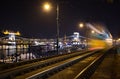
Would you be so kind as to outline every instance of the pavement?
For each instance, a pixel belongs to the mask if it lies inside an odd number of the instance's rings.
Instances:
[[[120,47],[117,49],[118,50],[111,53],[110,52],[100,65],[95,72],[91,77],[90,79],[120,79]]]

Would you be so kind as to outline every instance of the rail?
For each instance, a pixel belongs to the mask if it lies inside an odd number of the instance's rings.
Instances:
[[[8,70],[1,72],[0,71],[0,75],[1,73],[0,78],[5,78],[3,79],[7,78],[11,79],[9,78],[14,78],[15,76],[20,75],[24,73],[26,73],[34,70],[38,68],[42,68],[49,65],[54,64],[58,62],[63,61],[69,58],[82,54],[85,54],[83,53],[77,53],[79,54],[75,53],[77,54],[72,54],[72,56],[70,55],[67,56],[59,59],[57,60],[53,60],[49,62],[42,62],[41,64],[37,62],[35,63],[37,64],[32,63],[34,64],[28,64],[30,65],[23,66],[16,68]]]
[[[33,63],[43,60],[49,59],[55,57],[59,57],[60,56],[74,54],[72,53],[63,53],[65,54],[61,54],[50,56],[37,59],[30,60],[18,62],[16,63],[4,63],[6,64],[2,63],[0,66],[0,71],[1,71],[11,68],[24,65],[27,64]],[[88,51],[83,51],[86,52]],[[78,50],[77,52],[79,52]]]
[[[84,56],[77,58],[65,63],[51,68],[38,73],[27,78],[25,79],[47,79],[45,78],[49,77],[49,75],[59,71],[63,69],[76,63],[83,59],[88,57],[96,53],[97,52],[98,52],[97,50],[96,52],[90,53]]]
[[[95,71],[100,64],[103,60],[107,54],[110,50],[107,51],[103,54],[101,55],[90,64],[81,71],[74,79],[89,79],[90,77]]]

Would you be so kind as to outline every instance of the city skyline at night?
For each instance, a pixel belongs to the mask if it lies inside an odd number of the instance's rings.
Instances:
[[[0,34],[2,37],[2,31],[5,30],[20,31],[22,36],[24,37],[37,38],[55,38],[56,36],[56,0],[15,0],[2,0],[0,3],[0,18],[0,28],[1,34]],[[59,6],[60,10],[59,14],[60,14],[59,18],[60,30],[60,38],[61,36],[63,37],[66,33],[66,35],[70,35],[75,31],[80,32],[81,35],[83,31],[79,28],[78,27],[79,23],[83,21],[86,22],[96,22],[104,24],[106,27],[111,33],[115,38],[119,37],[120,31],[119,32],[120,26],[119,22],[120,20],[120,15],[119,17],[120,11],[120,1],[118,0],[81,0],[77,1],[71,0],[59,0]],[[45,12],[42,8],[42,4],[47,1],[51,2],[52,8],[50,12]]]

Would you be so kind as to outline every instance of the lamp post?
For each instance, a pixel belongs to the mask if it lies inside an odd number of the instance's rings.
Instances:
[[[59,52],[59,6],[57,2],[56,11],[56,34],[57,32],[56,39],[56,44],[57,42],[56,50],[58,54]],[[44,5],[44,9],[47,11],[49,11],[51,9],[51,5],[49,3],[45,3]]]
[[[86,38],[85,36],[86,40],[86,50],[88,50],[88,26],[84,23],[80,23],[79,26],[80,28],[84,28],[84,26],[86,31],[85,32]]]
[[[57,42],[56,40],[57,44],[57,53],[59,53],[59,5],[57,3],[57,19],[56,17],[57,25]]]

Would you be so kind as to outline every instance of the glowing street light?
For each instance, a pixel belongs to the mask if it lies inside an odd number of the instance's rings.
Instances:
[[[83,28],[84,26],[83,22],[82,24],[81,22],[79,25],[80,28]]]
[[[51,7],[50,3],[46,2],[43,6],[44,10],[46,11],[50,11]]]
[[[96,32],[92,30],[91,33],[94,34]]]
[[[57,50],[57,54],[59,51],[59,6],[57,2],[56,11],[56,29],[57,35],[56,39],[57,47],[56,46]],[[46,11],[49,11],[51,8],[50,2],[49,4],[48,2],[43,5],[43,6]]]
[[[87,23],[81,22],[79,25],[80,28],[85,28],[85,32],[86,40],[86,47],[87,45],[86,50],[88,50],[88,26],[85,24]]]

